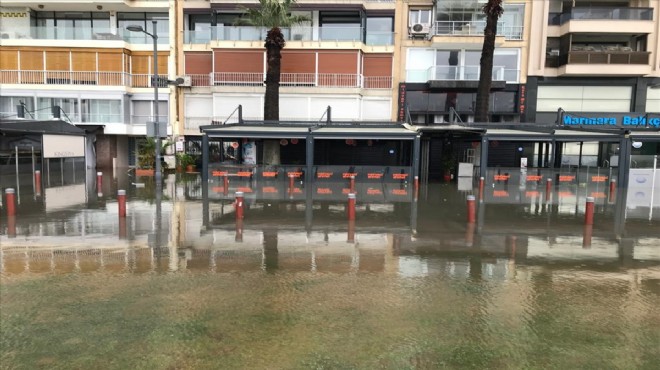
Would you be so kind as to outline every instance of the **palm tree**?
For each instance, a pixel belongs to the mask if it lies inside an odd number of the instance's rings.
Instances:
[[[281,67],[281,51],[285,45],[285,40],[280,27],[288,27],[305,22],[310,21],[309,17],[290,14],[290,9],[297,0],[259,0],[260,6],[256,8],[245,8],[245,17],[240,19],[239,23],[268,28],[265,43],[267,63],[266,78],[265,84],[266,88],[264,100],[264,121],[279,121],[279,90]],[[280,164],[279,143],[275,140],[264,140],[264,164]]]
[[[484,31],[484,39],[480,63],[480,77],[477,92],[475,112],[475,122],[485,122],[489,121],[489,109],[490,91],[492,83],[492,79],[493,59],[495,47],[495,40],[497,32],[497,23],[503,12],[502,0],[489,0],[483,7],[483,11],[486,16],[486,23]]]
[[[257,8],[245,8],[245,17],[241,18],[240,23],[248,24],[254,26],[268,28],[268,30],[264,45],[267,52],[266,88],[264,104],[264,120],[269,121],[275,121],[279,120],[279,88],[281,64],[281,51],[285,45],[285,40],[281,28],[284,27],[290,27],[305,22],[310,21],[309,17],[298,15],[290,15],[290,9],[297,0],[259,0],[260,6]]]

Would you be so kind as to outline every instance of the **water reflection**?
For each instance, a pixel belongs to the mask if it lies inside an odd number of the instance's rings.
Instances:
[[[348,221],[345,200],[303,197],[288,199],[248,197],[244,219],[236,218],[232,195],[206,198],[197,175],[179,175],[166,178],[161,198],[154,196],[152,179],[126,176],[123,180],[104,175],[101,195],[93,182],[82,204],[72,198],[68,207],[43,207],[35,210],[21,202],[14,224],[2,217],[0,240],[0,309],[3,365],[19,367],[92,367],[102,363],[124,369],[138,357],[143,368],[215,368],[220,360],[230,368],[413,368],[618,367],[652,368],[659,358],[660,308],[660,229],[655,221],[628,222],[626,236],[616,238],[610,204],[596,206],[595,226],[585,231],[582,211],[559,212],[556,204],[537,199],[513,203],[479,202],[476,222],[468,223],[465,196],[472,193],[446,184],[432,184],[421,188],[418,200],[358,202],[355,221]],[[115,192],[122,187],[128,191],[127,218],[119,218]]]

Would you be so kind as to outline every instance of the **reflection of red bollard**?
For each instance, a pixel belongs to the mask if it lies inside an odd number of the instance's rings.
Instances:
[[[98,196],[102,196],[103,192],[102,187],[102,172],[97,172],[97,194]]]
[[[355,243],[355,220],[349,220],[348,224],[347,241],[349,243]]]
[[[485,178],[484,177],[480,177],[479,184],[479,197],[480,201],[483,201],[484,193],[485,182]]]
[[[551,194],[552,194],[551,190],[552,186],[552,180],[551,178],[547,178],[546,183],[546,193],[545,197],[546,203],[549,203],[551,200]]]
[[[585,225],[583,231],[583,248],[587,249],[591,247],[593,229],[593,225]]]
[[[355,193],[349,193],[348,196],[348,221],[355,220],[355,213],[356,197]]]
[[[515,257],[517,245],[516,244],[517,238],[515,235],[511,235],[506,237],[505,242],[507,243],[506,246],[507,249],[510,257]]]
[[[356,176],[352,175],[350,177],[350,193],[355,193],[355,177]]]
[[[127,224],[126,217],[120,217],[119,220],[119,239],[126,239],[127,237]]]
[[[416,193],[419,191],[419,176],[414,176],[414,189]]]
[[[40,196],[41,194],[41,172],[38,170],[37,169],[34,173],[35,193],[35,195]]]
[[[235,203],[236,219],[243,219],[244,217],[244,193],[240,191],[239,191],[235,193]]]
[[[288,191],[290,196],[292,197],[294,193],[294,183],[295,179],[294,174],[289,173],[288,175],[289,179],[289,186]]]
[[[118,213],[120,218],[125,217],[126,217],[126,191],[124,190],[118,190],[117,196],[118,206]]]
[[[7,236],[10,238],[15,238],[16,236],[16,216],[7,216]]]
[[[610,181],[609,192],[609,200],[608,198],[609,203],[614,203],[616,198],[616,181],[617,180],[613,179]]]
[[[585,225],[593,225],[594,217],[594,198],[592,197],[587,197],[586,199],[585,212]]]
[[[238,242],[243,242],[243,222],[242,218],[237,218],[236,220],[235,227],[236,225],[235,236],[235,241]]]
[[[15,190],[12,188],[7,188],[5,191],[6,196],[5,201],[6,199],[6,203],[7,215],[8,217],[17,215],[16,214],[15,195]]]
[[[465,238],[466,240],[466,244],[468,247],[472,247],[474,243],[474,235],[476,227],[476,224],[473,222],[468,222],[467,225],[466,230],[466,234]]]
[[[468,195],[467,198],[467,209],[468,207],[467,214],[467,221],[470,223],[475,223],[476,221],[476,207],[475,196],[473,195]]]
[[[225,195],[226,196],[228,194],[229,182],[228,176],[229,175],[225,174],[223,176],[223,195]]]

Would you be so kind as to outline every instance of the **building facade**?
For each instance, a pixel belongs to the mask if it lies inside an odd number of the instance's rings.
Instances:
[[[146,122],[155,120],[153,109],[154,94],[151,82],[154,67],[153,38],[143,33],[127,31],[126,26],[138,25],[148,32],[157,35],[158,73],[165,78],[173,70],[174,52],[171,35],[176,34],[169,1],[108,1],[90,2],[68,1],[9,1],[2,1],[0,12],[0,116],[14,119],[18,115],[39,120],[59,117],[86,130],[96,144],[97,168],[106,169],[134,165],[136,148],[146,135]],[[158,94],[160,122],[169,122],[169,103],[170,89],[164,83]],[[157,21],[157,30],[153,30],[153,20]]]

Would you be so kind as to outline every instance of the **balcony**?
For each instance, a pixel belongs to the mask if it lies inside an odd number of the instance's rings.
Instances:
[[[152,74],[131,74],[122,72],[60,71],[26,70],[2,70],[0,73],[0,84],[20,84],[55,85],[74,85],[97,86],[117,86],[139,88],[143,88],[152,87],[151,80]],[[168,75],[160,75],[160,77],[166,79]]]
[[[450,81],[478,81],[480,74],[480,65],[467,65],[465,66],[434,66],[424,70],[407,70],[406,82]],[[493,81],[500,81],[510,83],[517,83],[519,79],[519,69],[507,69],[502,66],[493,66]]]
[[[556,56],[546,58],[546,67],[551,68],[559,68],[559,75],[604,75],[639,76],[651,73],[650,56],[650,52],[642,51],[632,51],[627,47],[614,50],[572,50],[567,54]]]
[[[648,34],[653,32],[653,8],[619,7],[590,7],[588,8],[573,8],[570,12],[552,15],[549,20],[550,25],[559,25],[559,32],[550,32],[552,36],[556,36],[571,33],[613,33],[636,34]]]
[[[364,76],[360,74],[300,73],[282,73],[280,79],[280,86],[287,87],[311,87],[334,88],[353,88],[376,89],[392,89],[392,76]],[[220,72],[214,73],[189,75],[191,78],[191,86],[196,87],[221,86],[265,86],[265,73]]]
[[[114,34],[109,28],[89,27],[50,27],[34,26],[27,28],[18,28],[16,31],[4,32],[0,36],[4,40],[56,40],[79,41],[122,41],[134,44],[152,44],[154,39],[144,34],[133,33],[125,30],[117,29]],[[169,44],[169,39],[167,35],[159,35],[158,40],[158,44]]]
[[[437,21],[434,26],[433,35],[438,36],[484,36],[485,21]],[[523,40],[523,26],[515,26],[507,24],[503,22],[498,22],[497,31],[497,36],[502,36],[506,40]]]
[[[362,42],[371,46],[393,45],[393,32],[364,32],[363,27],[329,27],[304,27],[282,28],[282,32],[286,41],[326,41],[349,42]],[[201,30],[184,30],[184,42],[187,44],[207,44],[213,41],[260,41],[265,40],[268,29],[262,27],[240,26],[216,26]]]

